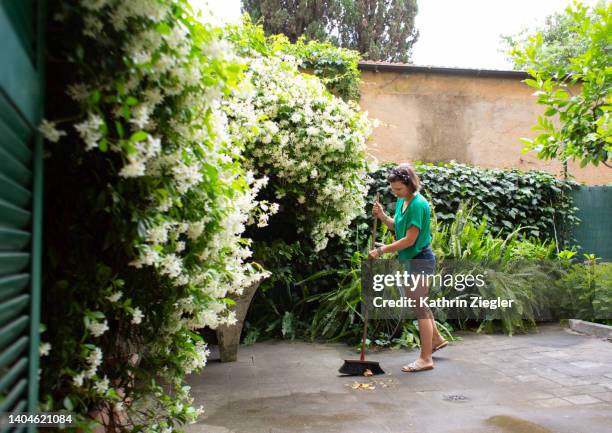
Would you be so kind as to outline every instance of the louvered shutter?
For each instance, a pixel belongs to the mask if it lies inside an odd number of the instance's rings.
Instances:
[[[38,358],[40,307],[40,279],[42,212],[42,173],[41,138],[37,130],[43,109],[43,77],[42,58],[44,1],[4,0],[0,4],[0,369],[0,412],[26,411],[35,412],[38,399]]]

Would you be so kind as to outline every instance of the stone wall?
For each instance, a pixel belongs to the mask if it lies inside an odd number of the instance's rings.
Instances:
[[[369,145],[369,152],[381,161],[401,162],[418,160],[426,162],[455,161],[483,167],[516,168],[523,170],[540,169],[562,176],[562,165],[555,161],[539,161],[533,152],[524,155],[519,137],[532,137],[537,133],[531,130],[543,108],[537,104],[532,89],[520,81],[527,75],[514,71],[492,71],[420,67],[392,64],[362,63],[361,106],[371,117],[379,120],[381,124],[375,131]],[[578,163],[570,163],[567,170],[579,181],[589,185],[606,184],[612,183],[612,169],[603,166],[580,168]]]

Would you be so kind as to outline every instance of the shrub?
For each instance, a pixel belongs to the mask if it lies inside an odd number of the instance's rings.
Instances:
[[[204,366],[209,352],[197,329],[237,320],[227,309],[229,293],[238,293],[250,282],[268,274],[245,260],[251,255],[250,240],[241,236],[252,213],[267,214],[268,203],[254,200],[266,178],[257,179],[241,168],[241,148],[229,142],[226,118],[219,101],[241,79],[243,70],[230,45],[222,41],[218,30],[200,23],[190,12],[188,1],[139,0],[127,2],[103,0],[94,2],[56,1],[50,5],[49,74],[48,115],[56,118],[66,131],[56,131],[54,123],[47,122],[41,127],[50,141],[63,140],[50,148],[46,162],[45,269],[43,320],[46,324],[45,341],[52,344],[49,356],[42,359],[41,393],[47,412],[65,408],[78,415],[78,427],[86,432],[96,411],[128,410],[127,429],[166,432],[198,417],[183,376]]]
[[[269,223],[269,228],[261,233],[260,239],[281,239],[292,242],[306,236],[313,242],[315,252],[325,249],[330,237],[347,237],[349,224],[361,211],[365,204],[368,165],[365,141],[372,130],[367,118],[355,103],[347,102],[330,94],[318,78],[300,73],[294,58],[276,50],[264,36],[261,27],[254,28],[246,22],[247,30],[243,31],[236,27],[228,29],[228,38],[243,48],[241,54],[249,57],[246,74],[252,84],[252,88],[242,88],[234,93],[225,105],[233,140],[246,143],[243,163],[254,172],[269,177],[270,181],[262,192],[262,197],[279,203],[279,213]]]
[[[551,174],[541,171],[522,172],[518,170],[487,169],[454,163],[436,165],[416,163],[415,168],[422,181],[423,192],[435,209],[437,218],[442,225],[446,225],[453,220],[461,202],[469,201],[475,204],[471,217],[478,222],[485,215],[487,219],[485,232],[498,233],[503,236],[511,233],[519,226],[527,228],[521,236],[528,237],[532,236],[541,240],[552,239],[560,246],[566,246],[570,241],[570,231],[578,221],[570,192],[577,183],[557,179]],[[387,188],[386,175],[390,164],[383,164],[378,171],[371,174],[374,179],[373,190],[369,193],[382,192],[388,204],[395,200]]]
[[[300,68],[318,77],[331,93],[344,99],[358,101],[360,97],[359,85],[360,81],[360,74],[358,66],[361,57],[358,51],[339,48],[329,43],[312,40],[307,42],[302,38],[298,39],[295,44],[291,44],[287,37],[283,35],[276,35],[271,38],[279,51],[294,56],[299,62]]]
[[[560,318],[572,318],[598,322],[606,324],[612,324],[612,263],[600,262],[593,254],[584,254],[584,260],[572,262],[566,259],[561,275],[558,292],[554,295],[559,299],[557,314]],[[563,257],[570,258],[575,254],[571,253]]]

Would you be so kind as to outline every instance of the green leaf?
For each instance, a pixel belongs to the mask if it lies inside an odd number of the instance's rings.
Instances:
[[[169,35],[171,32],[171,27],[167,24],[163,22],[157,24],[156,27],[157,32],[163,35]]]
[[[101,97],[101,94],[99,90],[96,90],[90,94],[90,100],[92,104],[96,104],[100,101]]]
[[[144,131],[137,131],[131,135],[129,141],[134,142],[138,142],[147,139],[148,135],[148,133]]]
[[[71,412],[74,411],[74,407],[73,403],[69,397],[65,397],[63,401],[63,405],[65,409]]]
[[[547,108],[544,114],[547,116],[552,116],[557,113],[557,109],[553,107],[548,107],[550,108]]]
[[[117,133],[120,138],[123,138],[124,136],[124,130],[123,126],[120,122],[116,121],[115,120],[115,125]]]

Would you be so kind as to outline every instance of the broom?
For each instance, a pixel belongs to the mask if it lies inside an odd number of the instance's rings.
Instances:
[[[368,369],[372,375],[384,374],[384,372],[377,361],[365,361],[365,351],[368,322],[368,309],[366,305],[364,315],[364,325],[362,339],[360,358],[359,360],[344,360],[344,363],[339,370],[341,374],[353,376],[363,376]],[[374,248],[377,232],[377,218],[374,216],[373,226],[372,241],[370,250]],[[378,192],[376,198],[376,202],[380,201]],[[368,260],[372,260],[369,257]]]

